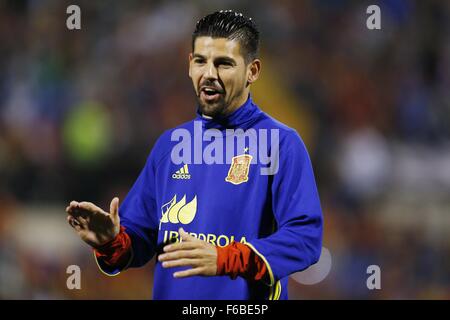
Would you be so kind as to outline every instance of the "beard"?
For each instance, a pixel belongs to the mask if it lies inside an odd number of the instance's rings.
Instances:
[[[227,112],[228,106],[223,95],[220,95],[219,99],[216,100],[218,101],[211,102],[203,100],[199,95],[197,98],[199,106],[199,109],[202,114],[213,118],[219,118],[225,116]]]
[[[210,80],[206,80],[200,84],[198,90],[198,94],[196,91],[196,94],[199,106],[200,112],[204,115],[215,118],[221,117],[226,115],[226,112],[229,106],[225,99],[226,93],[222,85],[214,81]],[[209,94],[202,89],[206,87],[211,88],[217,94]]]

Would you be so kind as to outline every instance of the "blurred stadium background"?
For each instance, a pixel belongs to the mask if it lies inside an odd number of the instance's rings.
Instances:
[[[193,117],[196,103],[187,73],[187,56],[190,50],[190,36],[196,21],[205,14],[219,9],[235,9],[253,17],[262,30],[263,73],[253,92],[255,101],[271,115],[295,127],[305,140],[311,155],[320,191],[325,220],[324,246],[332,253],[332,267],[328,276],[316,285],[304,285],[291,280],[290,299],[450,299],[450,79],[449,2],[396,0],[378,1],[311,0],[255,1],[50,1],[0,0],[0,299],[149,299],[151,295],[153,262],[141,269],[130,270],[114,278],[105,277],[97,269],[88,246],[81,242],[66,222],[65,208],[70,200],[89,200],[107,208],[114,195],[123,199],[140,171],[155,140],[163,131]],[[366,28],[366,9],[371,3],[381,6],[382,30],[372,32]],[[66,29],[67,5],[79,4],[82,11],[82,30],[70,31]],[[72,264],[80,265],[82,272],[81,290],[68,290],[66,286],[66,267]],[[381,267],[381,290],[368,291],[366,268],[373,263]]]

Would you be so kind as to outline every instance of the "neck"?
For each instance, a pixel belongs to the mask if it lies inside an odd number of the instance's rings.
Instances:
[[[227,116],[229,115],[244,105],[248,98],[250,92],[249,89],[245,88],[244,92],[236,102],[227,109],[225,116]]]

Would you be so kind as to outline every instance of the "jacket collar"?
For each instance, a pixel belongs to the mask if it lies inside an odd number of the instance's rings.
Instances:
[[[225,116],[226,117],[214,118],[208,117],[201,114],[199,108],[197,110],[197,115],[196,120],[202,120],[202,127],[205,129],[212,129],[212,128],[221,130],[239,128],[245,129],[249,127],[258,117],[262,112],[255,103],[254,104],[250,94],[249,95],[246,102],[229,115]]]

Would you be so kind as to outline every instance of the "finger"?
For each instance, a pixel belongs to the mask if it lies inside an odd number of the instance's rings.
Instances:
[[[181,250],[175,252],[167,253],[160,255],[159,255],[158,259],[160,262],[174,260],[185,258],[198,258],[200,253],[196,250]]]
[[[75,201],[71,201],[69,205],[71,207],[75,207],[79,205],[79,202]]]
[[[162,263],[162,266],[165,268],[177,267],[186,266],[198,266],[199,262],[199,260],[197,259],[190,259],[184,258],[186,259],[181,259],[170,261],[166,261]]]
[[[93,213],[99,213],[106,214],[101,208],[97,206],[90,202],[80,202],[78,207],[83,210]]]
[[[203,275],[204,269],[205,268],[199,267],[197,268],[196,268],[180,271],[174,273],[173,276],[176,278],[182,278],[199,275]]]
[[[91,212],[86,210],[81,209],[79,206],[69,207],[69,210],[68,208],[67,213],[75,218],[79,217],[80,216],[86,217],[89,214],[91,214]]]
[[[196,242],[180,242],[173,244],[169,244],[165,246],[164,245],[163,251],[166,252],[171,252],[181,250],[189,250],[196,249],[200,247],[200,243]]]
[[[87,229],[88,227],[88,220],[80,216],[79,216],[75,218],[75,222],[76,221],[78,222],[80,227],[83,229]]]
[[[81,215],[84,217],[88,216],[86,215],[93,213],[80,207],[80,203],[76,201],[71,201],[69,205],[66,209],[66,212],[76,218]]]
[[[179,233],[183,241],[198,241],[196,240],[200,241],[198,239],[190,235],[186,232],[185,232],[183,228],[180,228],[179,231]]]
[[[72,209],[77,208],[79,206],[79,202],[75,201],[71,201],[68,207]]]
[[[110,214],[113,221],[118,221],[119,217],[118,213],[119,211],[119,199],[118,197],[114,197],[111,202],[110,205]]]
[[[73,227],[77,224],[76,223],[74,217],[70,216],[67,216],[67,220],[69,224]]]
[[[67,219],[72,228],[74,228],[76,231],[80,231],[81,229],[81,228],[79,224],[72,216],[68,216]]]
[[[72,212],[77,209],[78,209],[79,203],[76,201],[71,201],[68,207],[66,207],[66,212]]]

